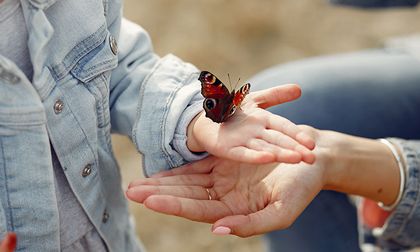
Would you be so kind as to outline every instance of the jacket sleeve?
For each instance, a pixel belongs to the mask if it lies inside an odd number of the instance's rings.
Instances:
[[[409,141],[398,139],[392,139],[393,143],[399,147],[403,154],[407,165],[406,180],[403,196],[400,202],[393,212],[388,218],[384,226],[381,228],[373,230],[373,234],[378,237],[378,245],[384,249],[384,251],[400,251],[420,246],[420,163],[420,141],[416,140]]]
[[[368,8],[374,8],[395,7],[410,7],[415,6],[418,4],[419,0],[331,0],[329,1],[335,4],[348,5],[357,7]]]
[[[198,69],[192,65],[187,63],[172,55],[168,55],[161,58],[154,53],[151,41],[147,33],[139,26],[127,20],[122,19],[119,37],[119,65],[112,73],[110,88],[110,103],[111,123],[113,132],[130,136],[138,149],[143,155],[143,165],[146,175],[150,175],[159,171],[179,166],[191,161],[203,158],[205,154],[196,155],[190,152],[186,146],[186,128],[192,118],[202,110],[202,100],[200,92],[201,86],[198,80]]]

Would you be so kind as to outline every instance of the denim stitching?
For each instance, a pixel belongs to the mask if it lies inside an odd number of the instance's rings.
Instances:
[[[416,192],[415,188],[411,188],[410,192],[415,192],[415,200],[413,205],[409,206],[410,208],[408,212],[400,211],[396,210],[394,214],[391,216],[392,220],[386,224],[385,228],[385,232],[383,238],[386,239],[390,239],[395,236],[399,240],[405,240],[404,229],[409,218],[414,214],[416,206],[419,201],[419,189],[420,183],[416,180],[417,190]],[[419,163],[415,152],[413,148],[409,147],[405,141],[400,139],[395,139],[395,141],[403,151],[406,159],[408,167],[408,175],[411,169],[416,169],[415,163]],[[415,156],[409,159],[406,158],[411,155]],[[405,190],[409,189],[408,186]],[[391,230],[387,229],[391,227]],[[408,191],[403,194],[405,195]],[[404,201],[401,202],[404,203]]]
[[[420,196],[419,198],[420,184],[418,181],[418,179],[417,177],[416,184],[416,188],[410,188],[413,190],[409,190],[415,193],[415,200],[413,205],[409,213],[407,213],[407,218],[404,219],[400,228],[397,233],[399,237],[405,238],[405,236],[403,232],[403,227],[405,227],[407,223],[413,216],[415,212],[416,208],[416,206],[419,206]],[[413,154],[415,156],[410,160],[410,164],[409,165],[411,169],[409,169],[408,174],[410,173],[410,170],[418,170],[418,167],[420,167],[415,165],[420,163],[418,161],[417,155]],[[413,153],[415,151],[411,148],[410,148]]]
[[[57,80],[61,79],[76,65],[79,60],[94,48],[98,47],[99,45],[103,43],[106,38],[106,24],[103,24],[98,30],[79,43],[64,57],[63,62],[52,66],[52,69]],[[70,58],[74,51],[80,51],[73,59],[69,64],[64,63]],[[84,47],[87,43],[89,45],[83,49],[79,49]],[[93,39],[97,37],[100,37],[95,40]],[[94,40],[92,43],[91,40]]]
[[[87,82],[99,74],[112,69],[115,68],[116,64],[110,65],[108,64],[111,63],[116,60],[114,58],[97,64],[85,70],[84,69],[85,74],[75,74],[75,77],[79,79],[79,77],[82,82]],[[93,71],[97,69],[99,70],[95,71]],[[104,66],[105,64],[105,67],[101,67]]]
[[[46,122],[45,118],[40,119],[38,118],[33,118],[35,114],[39,113],[36,111],[32,111],[30,112],[26,112],[10,114],[0,112],[0,125],[8,125],[15,126],[13,125],[19,126],[17,125],[24,126],[26,125],[31,126],[41,125]],[[21,117],[28,117],[28,116],[32,119],[30,120],[22,121]]]
[[[138,99],[139,99],[139,101],[136,110],[136,120],[133,127],[132,132],[132,136],[133,142],[139,150],[139,144],[137,140],[137,129],[140,122],[140,119],[142,115],[141,106],[142,108],[146,87],[149,81],[154,74],[160,67],[162,63],[160,60],[155,66],[151,69],[150,74],[147,75],[143,81],[143,83],[141,86]],[[143,171],[146,176],[148,176],[148,175],[145,163],[146,158],[142,158],[142,163]]]
[[[93,165],[97,166],[96,167],[96,170],[99,170],[98,169],[99,161],[97,155],[95,155],[96,151],[95,153],[94,149],[89,141],[86,133],[80,122],[71,109],[71,106],[68,106],[68,110],[70,114],[71,113],[74,119],[77,123],[84,136],[84,141],[86,141],[87,145],[88,145],[90,150],[94,157],[94,161]],[[63,93],[63,99],[66,100],[66,97]],[[97,171],[95,172],[96,175],[95,176],[97,175]]]
[[[189,74],[185,72],[185,69],[179,75],[183,74],[177,79],[178,78],[173,78],[177,83],[175,84],[177,84],[176,88],[171,96],[169,101],[166,105],[165,112],[163,119],[165,122],[167,118],[167,114],[168,114],[170,109],[169,108],[173,101],[173,100],[179,92],[185,85],[186,83],[190,82],[193,77],[193,74]],[[166,123],[163,122],[163,127],[162,134],[163,140],[162,142],[164,153],[168,162],[171,166],[172,167],[176,167],[180,165],[177,161],[173,159],[165,147],[165,143],[164,143],[166,131],[165,126],[166,128]],[[176,65],[179,65],[179,67],[184,68],[188,67],[187,66],[179,64],[178,62],[175,62]]]
[[[4,162],[4,167],[3,167],[5,182],[5,192],[6,190],[8,208],[4,209],[5,213],[7,211],[9,211],[9,218],[5,220],[10,226],[13,232],[14,228],[13,217],[13,212],[9,195],[8,182],[6,168],[6,159],[4,150],[4,146],[3,141],[0,137],[0,149],[1,149]],[[5,217],[7,218],[7,213]]]

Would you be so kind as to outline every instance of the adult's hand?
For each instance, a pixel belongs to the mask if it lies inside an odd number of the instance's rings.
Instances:
[[[317,157],[315,163],[283,164],[276,163],[263,165],[247,164],[214,157],[209,157],[201,161],[161,173],[152,178],[140,179],[131,183],[127,192],[127,197],[132,200],[143,204],[148,208],[161,213],[183,217],[192,220],[203,222],[213,223],[212,231],[217,234],[232,234],[244,237],[267,232],[278,229],[284,229],[291,225],[320,190],[325,189],[338,191],[361,196],[389,205],[395,201],[398,193],[399,183],[399,170],[393,156],[387,146],[375,140],[360,138],[329,131],[319,131],[309,127],[302,128],[316,140],[315,153]]]
[[[203,160],[183,167],[159,174],[158,177],[142,179],[132,182],[127,192],[127,196],[132,200],[143,204],[148,208],[161,213],[183,217],[192,220],[203,222],[214,223],[212,229],[215,234],[232,234],[245,237],[287,227],[292,224],[309,203],[322,188],[323,184],[323,167],[317,164],[322,163],[322,159],[318,159],[314,165],[310,165],[303,163],[297,165],[287,164],[271,164],[259,166],[231,161],[214,157],[209,157]]]

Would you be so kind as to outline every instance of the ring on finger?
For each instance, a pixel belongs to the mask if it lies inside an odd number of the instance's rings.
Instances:
[[[210,192],[208,188],[205,188],[206,191],[208,195],[208,200],[212,200],[212,197]]]

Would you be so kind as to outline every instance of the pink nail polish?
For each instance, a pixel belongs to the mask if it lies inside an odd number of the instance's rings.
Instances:
[[[212,234],[221,235],[227,235],[231,233],[231,229],[227,227],[221,226],[220,226],[216,228],[212,231],[214,233]]]

